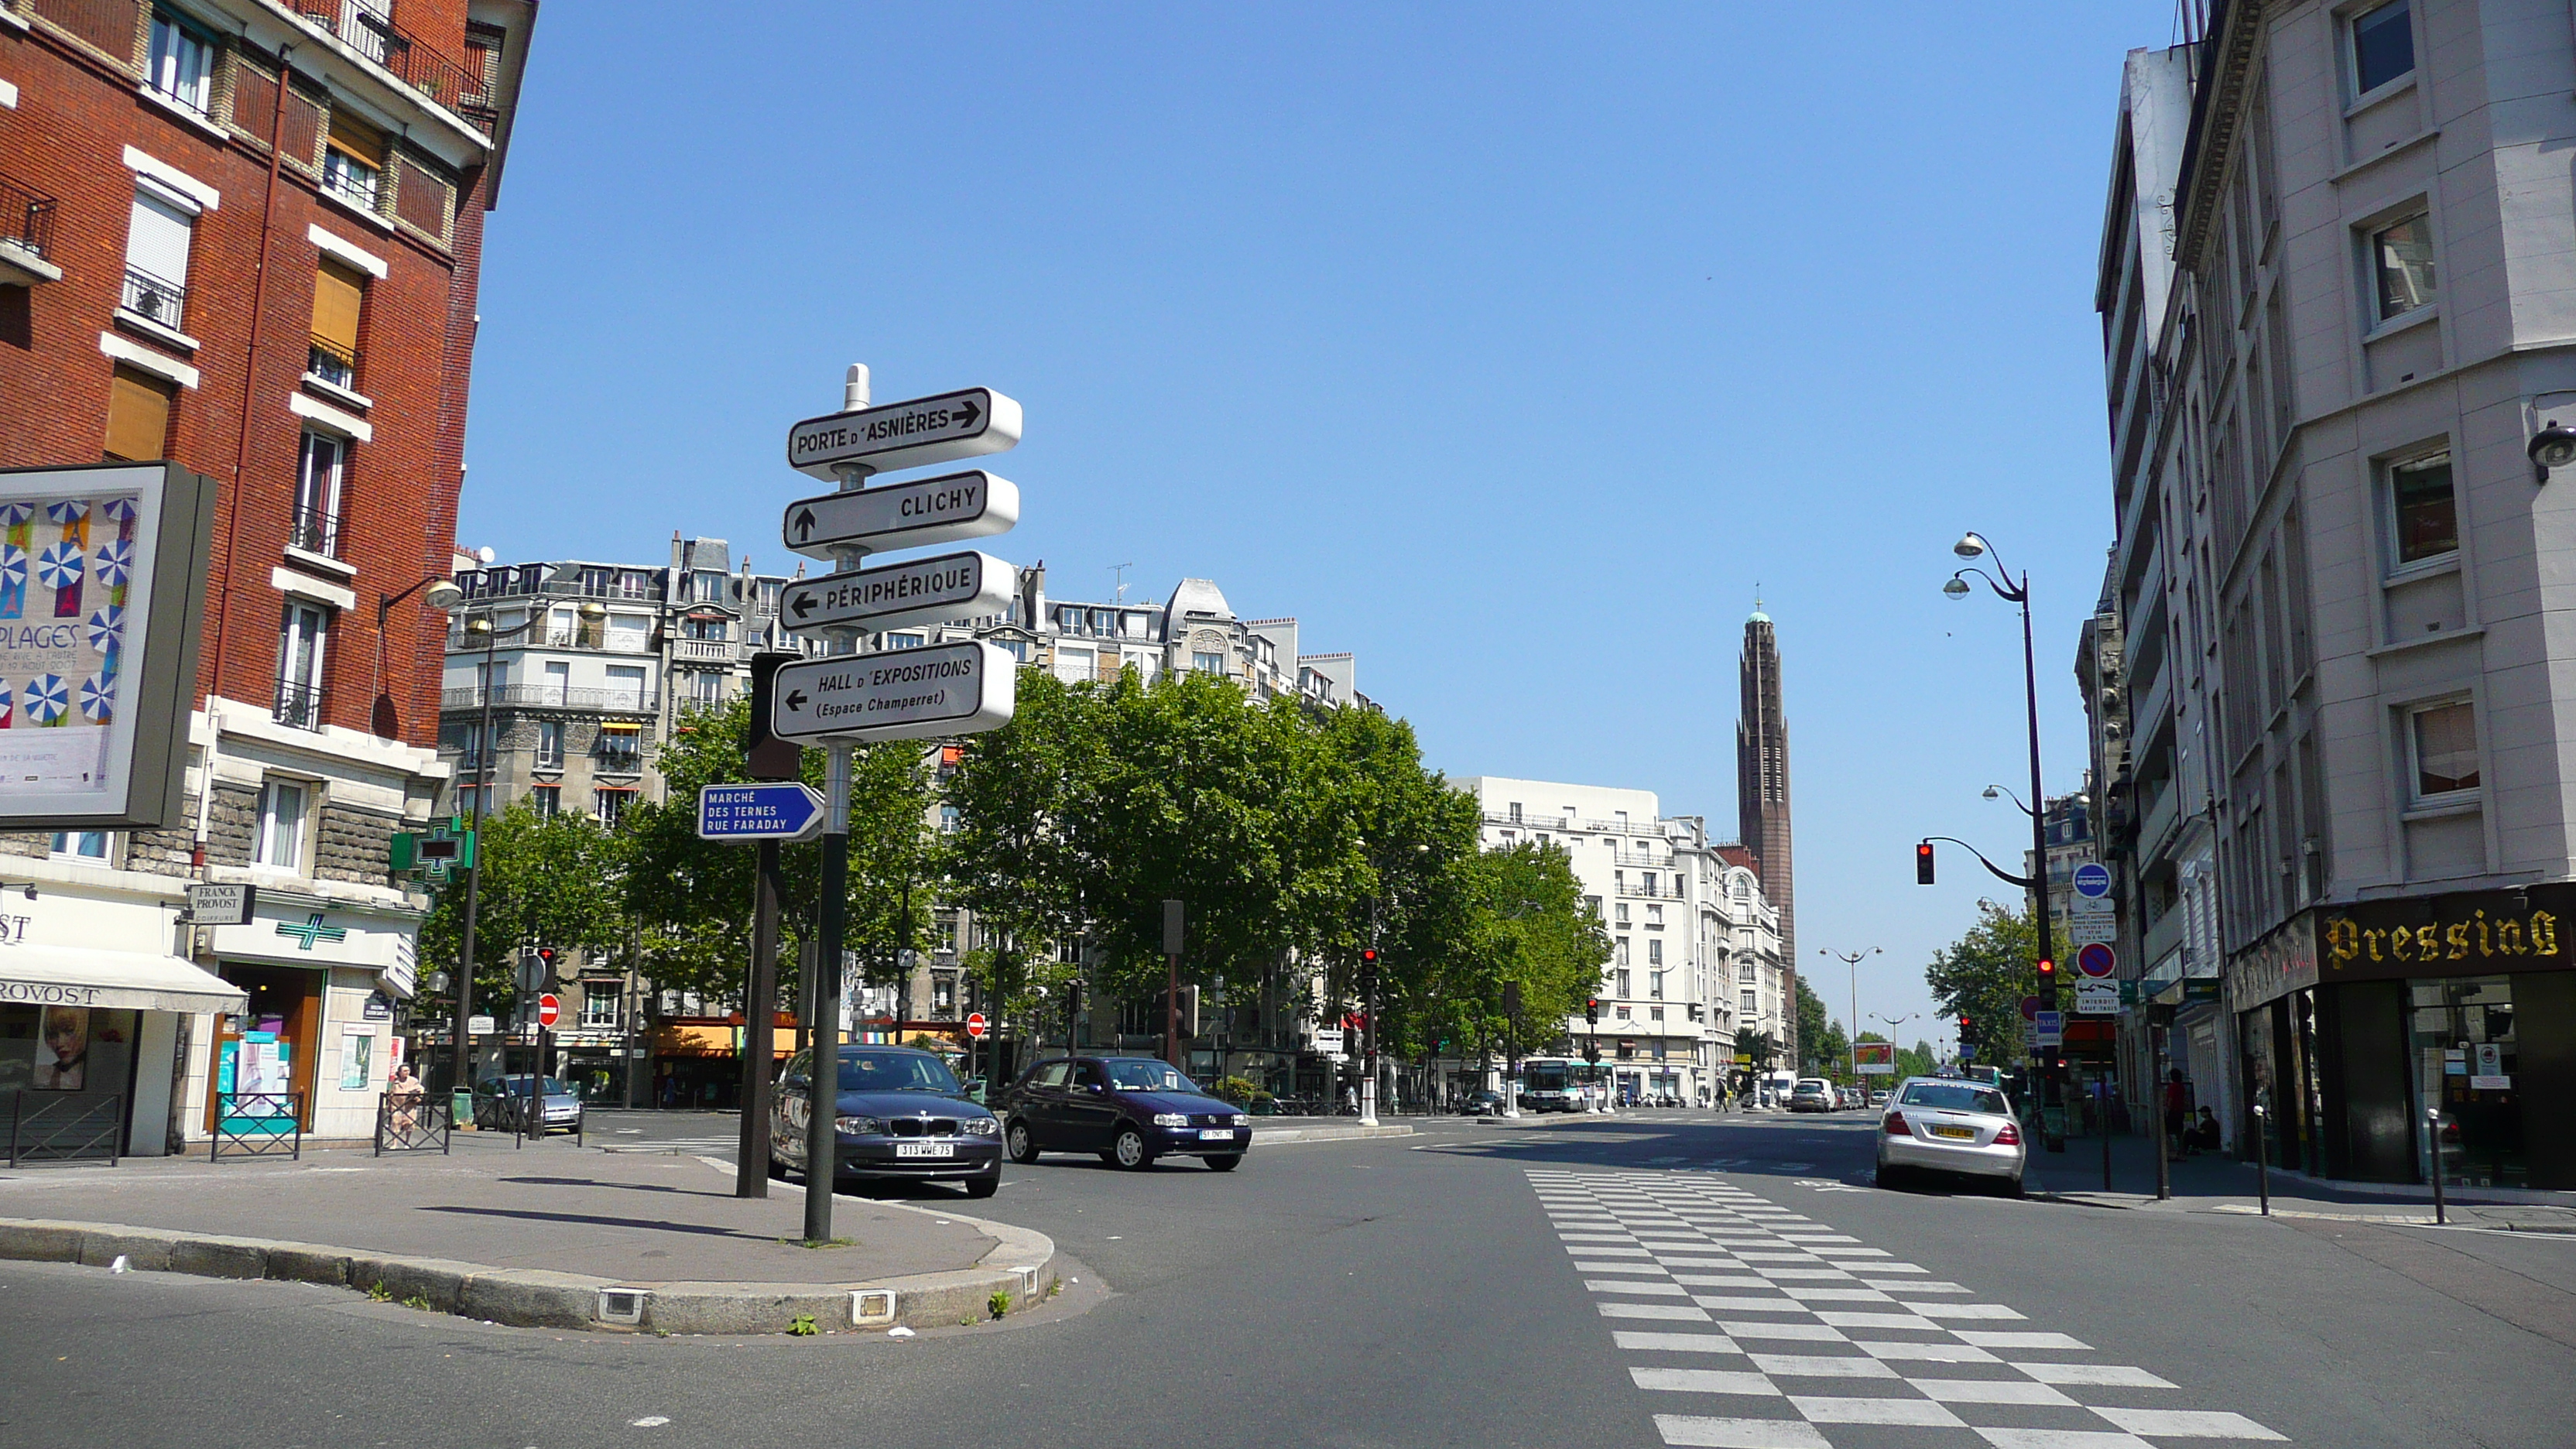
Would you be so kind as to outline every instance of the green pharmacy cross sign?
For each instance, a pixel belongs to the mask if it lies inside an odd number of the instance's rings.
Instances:
[[[455,871],[472,869],[476,863],[476,832],[468,828],[461,817],[450,816],[430,832],[402,832],[392,835],[389,868],[396,873],[419,871],[429,882],[445,884]]]
[[[300,951],[314,950],[317,941],[339,942],[346,939],[347,931],[343,928],[324,925],[324,912],[314,911],[304,923],[277,922],[275,929],[277,934],[297,939]]]

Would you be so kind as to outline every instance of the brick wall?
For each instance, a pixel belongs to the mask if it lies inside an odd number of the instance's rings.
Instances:
[[[388,868],[391,835],[405,826],[397,816],[333,804],[321,808],[313,865],[315,878],[381,886],[393,883]]]
[[[0,295],[0,466],[96,462],[101,455],[113,362],[100,351],[103,331],[155,349],[200,370],[199,385],[179,390],[169,439],[172,458],[223,483],[196,692],[260,703],[273,698],[283,597],[270,578],[285,558],[302,422],[287,406],[302,389],[318,252],[306,229],[315,224],[385,260],[389,274],[368,284],[357,389],[371,399],[372,442],[355,445],[341,493],[342,560],[357,567],[355,581],[327,572],[314,577],[355,590],[360,603],[335,619],[327,661],[323,721],[357,730],[374,729],[379,694],[389,697],[397,735],[418,746],[435,741],[443,625],[413,598],[396,607],[381,638],[373,601],[447,568],[461,470],[482,218],[480,172],[458,176],[452,239],[389,222],[379,228],[320,198],[311,153],[286,157],[272,189],[267,115],[210,134],[136,95],[144,11],[135,5],[137,43],[126,58],[76,42],[40,15],[27,35],[0,28],[0,71],[21,87],[19,107],[0,112],[0,172],[57,199],[52,256],[64,279]],[[184,330],[201,344],[190,354],[117,326],[134,177],[123,156],[129,145],[217,189],[221,202],[198,219],[189,264]],[[462,55],[463,0],[404,0],[399,22],[451,55]],[[273,99],[275,87],[229,57],[219,66],[218,117],[235,91]],[[83,13],[118,9],[118,0],[83,0]],[[268,286],[259,289],[263,240],[268,244]]]

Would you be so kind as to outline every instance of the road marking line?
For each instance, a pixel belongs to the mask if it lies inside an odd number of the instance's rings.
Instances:
[[[2237,1413],[2219,1411],[2144,1409],[2092,1406],[2092,1411],[2126,1431],[2138,1435],[2282,1441],[2286,1437]]]

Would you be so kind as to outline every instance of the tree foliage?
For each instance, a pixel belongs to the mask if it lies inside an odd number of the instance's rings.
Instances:
[[[1967,1016],[1971,1024],[1961,1044],[1975,1047],[1979,1062],[2008,1062],[2021,1054],[2019,1002],[2031,992],[2037,951],[2036,928],[2025,905],[2006,906],[1981,900],[1979,920],[1960,939],[1936,953],[1925,975],[1939,1009],[1953,1018]]]
[[[517,1005],[514,968],[521,949],[543,946],[600,954],[622,944],[625,853],[618,835],[588,816],[542,817],[524,800],[484,820],[477,842],[478,865],[475,999],[502,1013]],[[421,956],[434,969],[451,969],[461,954],[466,881],[461,873],[433,891],[433,906],[420,935]]]

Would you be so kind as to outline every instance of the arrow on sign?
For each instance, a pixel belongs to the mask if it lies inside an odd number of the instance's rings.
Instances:
[[[811,594],[800,594],[791,606],[791,610],[801,621],[810,615],[814,606]]]
[[[816,521],[814,514],[810,507],[800,507],[793,521],[793,526],[798,530],[798,542],[809,540]]]
[[[971,430],[980,420],[983,414],[970,397],[958,404],[956,411],[959,417],[959,427]]]
[[[785,697],[784,702],[791,711],[801,712],[808,699],[802,689],[792,691]]]

